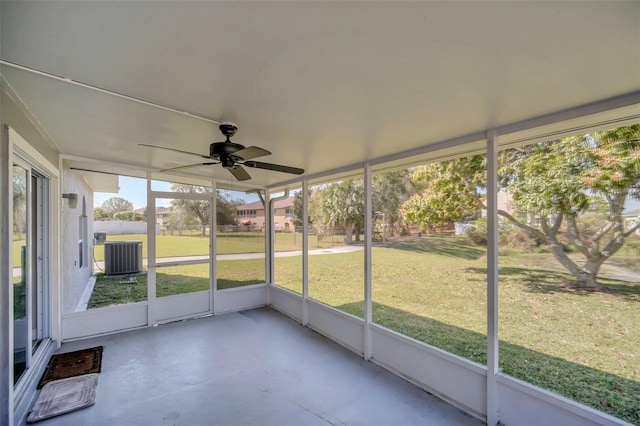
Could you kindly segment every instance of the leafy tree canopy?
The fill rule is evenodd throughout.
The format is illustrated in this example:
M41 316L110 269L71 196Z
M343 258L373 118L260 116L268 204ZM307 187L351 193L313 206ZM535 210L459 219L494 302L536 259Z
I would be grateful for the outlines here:
M96 207L94 210L94 221L106 221L111 219L111 214L107 211L101 207Z
M209 207L209 202L205 200L185 199L176 199L171 202L174 209L179 209L188 216L180 216L185 223L191 222L195 219L202 227L202 235L205 235L210 218ZM216 215L217 225L225 225L236 224L236 202L219 191L216 191ZM175 192L191 194L213 194L213 187L179 184L171 184L171 190Z
M364 228L365 207L364 202L364 182L362 178L352 178L336 182L317 188L309 197L309 214L312 222L317 225L321 225L344 228L346 242L351 242L354 234L356 242L360 240L360 234ZM401 205L415 189L415 185L411 181L409 171L405 170L377 173L372 178L372 211L373 221L377 220L376 213L384 214L385 226L392 227L400 223L402 219L399 213ZM300 216L302 208L301 192L295 195L300 198L299 204Z
M119 212L114 215L114 219L121 221L146 221L146 220L145 216L139 213L132 211L128 211L124 212ZM95 210L94 209L94 218L96 214Z
M129 201L121 197L112 197L102 202L101 208L105 211L109 213L110 217L114 217L116 213L122 212L129 211L133 210L133 204Z
M292 221L295 226L303 226L303 194L302 190L301 190L294 193L294 197L292 209ZM307 196L310 200L313 194L312 189L308 189ZM313 224L313 218L309 216L308 219L309 224Z
M511 209L498 211L500 215L546 243L555 257L582 285L593 287L597 285L596 277L601 264L620 249L625 241L640 225L626 223L622 216L625 203L629 198L640 199L640 124L625 127L504 150L499 155L498 189L508 194L513 201ZM486 184L486 169L485 156L478 155L422 166L413 171L412 180L426 184L425 192L414 196L405 203L403 212L407 220L425 226L459 220L485 206ZM590 220L590 226L584 226L584 218L594 207L606 205L606 212L599 221ZM569 257L565 250L565 244L571 246L584 257L584 261L579 264Z

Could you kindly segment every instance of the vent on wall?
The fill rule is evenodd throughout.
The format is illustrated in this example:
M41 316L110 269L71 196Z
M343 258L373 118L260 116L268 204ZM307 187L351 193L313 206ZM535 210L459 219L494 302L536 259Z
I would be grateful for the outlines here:
M112 241L104 243L105 265L105 275L111 275L137 273L142 271L142 241Z

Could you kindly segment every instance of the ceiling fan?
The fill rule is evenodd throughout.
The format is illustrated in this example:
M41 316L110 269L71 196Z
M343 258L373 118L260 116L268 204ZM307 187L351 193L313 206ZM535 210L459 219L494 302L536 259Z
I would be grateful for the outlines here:
M161 172L173 171L202 166L220 164L226 169L239 181L244 181L252 178L243 166L294 174L299 175L304 173L304 169L265 162L253 161L254 158L271 155L271 151L255 146L245 147L229 140L236 132L238 128L236 124L228 122L224 122L219 125L219 129L226 138L224 142L215 142L210 144L208 155L195 153L166 147L144 144L138 144L141 146L163 149L193 155L210 161L175 167L161 170Z

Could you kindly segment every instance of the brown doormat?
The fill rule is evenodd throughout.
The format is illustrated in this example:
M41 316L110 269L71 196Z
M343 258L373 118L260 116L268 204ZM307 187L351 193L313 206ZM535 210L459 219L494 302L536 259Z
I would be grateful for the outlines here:
M100 373L103 348L102 346L95 347L67 353L53 355L50 360L37 387L39 390L46 384L51 381L77 376L94 373Z

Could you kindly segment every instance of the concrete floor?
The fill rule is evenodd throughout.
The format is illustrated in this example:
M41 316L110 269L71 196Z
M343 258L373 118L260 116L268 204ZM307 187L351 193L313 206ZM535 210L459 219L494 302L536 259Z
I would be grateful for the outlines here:
M88 408L40 422L41 426L66 425L336 425L478 425L482 423L405 381L269 308L263 308L244 312L192 320L64 344L59 353L100 345L104 346L102 369L99 379L96 404Z

